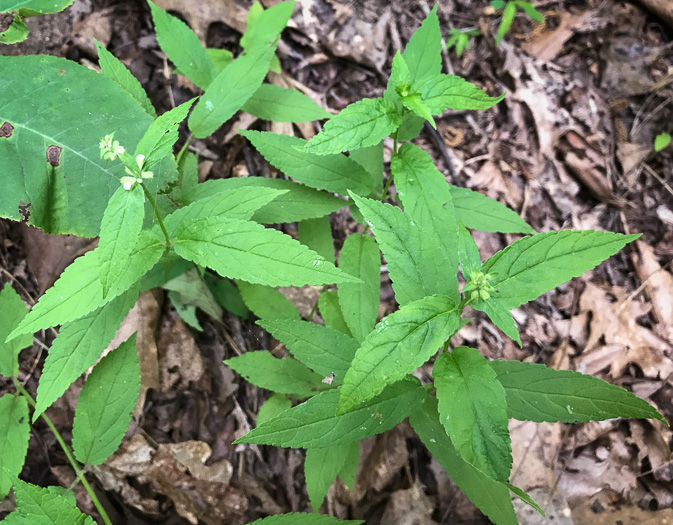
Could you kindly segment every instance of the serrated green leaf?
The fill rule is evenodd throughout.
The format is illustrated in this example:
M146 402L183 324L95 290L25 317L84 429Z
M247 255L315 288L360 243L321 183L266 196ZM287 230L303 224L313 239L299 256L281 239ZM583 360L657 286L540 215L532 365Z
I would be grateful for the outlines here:
M325 515L321 515L302 513L288 513L290 514L277 515L257 520L249 525L337 525L341 524L356 525L364 524L364 520L349 520L345 521Z
M177 187L174 191L176 201L183 203L185 193L196 187L199 181L198 178L198 157L196 153L185 152L179 161L178 168L179 177Z
M136 338L135 333L130 339L102 359L96 366L86 381L78 398L73 427L73 451L77 459L84 464L98 465L104 462L119 446L131 420L140 390L140 368L136 346Z
M495 200L475 191L450 185L450 189L457 218L468 228L486 232L499 233L535 233L534 229L530 226L515 212Z
M286 26L293 12L295 1L291 1L281 2L267 9L260 9L261 5L258 5L255 10L251 7L248 17L248 25L245 32L240 42L242 48L248 51L269 41L277 39L282 31Z
M522 345L520 335L512 314L498 301L493 301L489 300L485 301L479 298L469 304L475 309L486 313L492 322L506 335L518 343L521 348Z
M426 396L423 406L410 415L409 422L422 441L435 458L458 486L479 509L491 520L497 525L518 525L518 520L515 514L508 488L504 483L494 480L463 459L457 452L451 440L440 423L436 399L430 396Z
M292 402L286 395L273 393L260 407L257 415L256 424L258 426L277 417L292 407Z
M138 79L127 69L125 65L104 47L101 43L94 39L95 44L98 52L99 63L102 74L114 82L131 95L152 118L156 118L156 111Z
M408 304L381 320L373 331L367 336L358 350L344 379L338 413L343 414L378 394L387 386L398 381L425 363L463 324L460 318L461 312L452 299L444 296L430 296Z
M30 422L27 403L24 397L16 397L10 394L4 394L0 399L0 426L3 430L0 436L0 499L5 499L16 478L22 470L26 456L30 434Z
M508 416L520 420L560 422L582 422L622 417L639 418L655 418L667 423L657 410L648 403L622 388L592 376L571 371L551 369L541 364L526 363L517 361L494 361L489 363L506 392Z
M81 318L63 325L49 350L38 385L35 411L33 415L34 421L55 401L59 398L74 381L96 363L104 349L112 340L121 323L134 304L138 296L137 289L131 289L115 299Z
M321 390L321 383L322 377L309 369L297 360L290 358L278 359L266 350L248 352L224 361L224 363L242 376L249 382L259 387L279 393L296 395L304 397L312 395Z
M370 99L366 98L348 106L335 116L326 122L321 132L310 140L305 146L306 151L319 155L335 154L341 152L375 145L398 128L402 120L394 103L382 98Z
M416 93L400 97L400 102L409 110L423 119L428 121L435 130L437 127L432 115L433 115L431 108L426 105L420 94Z
M442 51L440 24L437 14L437 6L436 4L427 16L417 31L413 34L402 55L408 65L409 71L413 81L418 81L424 78L439 74L441 70L441 49Z
M458 235L457 252L462 274L467 282L473 272L481 271L482 264L478 248L472 236L461 222L458 228Z
M537 511L541 516L546 517L545 513L541 507L536 503L532 499L528 494L521 489L509 483L504 484L509 488L512 493L513 493L523 501Z
M465 347L458 347L450 353L446 352L438 356L433 369L439 409L440 419L457 451L463 459L491 477L504 482L508 480L512 465L512 456L504 388L498 381L495 373L485 358L481 356L477 350Z
M103 296L106 300L112 288L123 278L126 271L130 256L142 228L145 210L144 205L145 196L141 185L135 185L129 191L121 185L111 198L102 219L100 237L98 248L99 276L103 292Z
M291 448L318 448L354 442L389 430L418 408L423 402L425 391L416 378L409 378L389 386L380 394L348 413L340 416L336 415L339 396L339 390L332 390L321 393L284 413L283 417L272 420L256 428L235 442L273 445Z
M57 490L61 487L52 487L42 488L17 479L14 489L17 505L17 509L5 518L4 522L9 525L95 525L94 519L80 512L70 497L64 497L63 491Z
M298 240L305 245L323 257L331 263L335 263L335 252L330 222L328 216L318 218L310 219L298 222L297 229Z
M260 119L278 122L298 123L331 118L332 114L326 111L308 96L294 89L286 88L273 84L263 83L241 108Z
M120 178L125 174L123 162L100 159L99 139L113 132L122 146L132 149L153 120L130 95L111 80L71 61L54 57L41 55L19 57L0 57L0 83L3 87L3 99L7 101L0 109L0 126L6 122L13 127L11 137L0 138L0 157L3 163L3 188L0 194L0 216L20 221L19 207L21 203L30 204L30 223L50 233L69 233L92 238L98 235L103 214L110 198L120 185ZM177 179L176 167L173 159L167 158L157 167L154 178L145 183L152 195L168 181ZM52 167L46 160L46 150L50 145L61 149L57 167ZM30 97L31 111L26 111L26 97Z
M350 194L367 220L388 264L389 273L397 301L401 305L435 294L451 296L457 298L458 294L457 287L456 271L447 270L441 262L445 260L445 249L433 236L413 220L409 214L393 206Z
M161 287L174 293L180 304L199 308L215 319L221 319L223 311L219 304L210 290L201 274L197 268L192 266L189 270L174 278L164 283Z
M318 301L318 306L319 312L326 326L345 334L350 337L351 333L345 321L339 304L338 293L336 290L322 292Z
M275 319L300 320L301 316L295 305L284 295L273 287L250 283L243 281L238 281L237 285L242 298L246 305L255 315L261 319Z
M347 450L345 453L345 461L342 468L338 474L338 476L344 483L348 487L350 491L354 490L360 455L360 442L354 442L349 445Z
M242 299L238 288L228 279L217 276L207 272L205 275L205 280L210 289L220 305L232 313L243 318L247 318L250 313Z
M211 217L226 217L232 219L248 220L254 215L256 211L288 191L262 187L258 188L239 187L205 196L174 212L163 220L170 237L174 236L181 225ZM191 193L194 194L199 190L195 190ZM200 196L204 192L199 192Z
M21 350L31 345L33 341L33 337L31 333L24 334L8 342L5 342L10 332L19 325L28 313L28 309L23 301L10 284L6 284L0 293L0 326L0 375L7 377L18 377L18 356Z
M498 46L510 28L516 14L516 6L515 2L509 1L504 7L501 21L497 31L495 42L496 46Z
M339 268L348 274L361 279L363 283L343 283L338 286L339 302L345 320L353 336L359 341L363 341L372 330L378 316L380 297L380 278L381 256L378 246L373 237L357 233L354 233L346 238L339 259Z
M18 10L21 15L26 17L44 14L52 14L62 11L75 2L72 0L5 0L0 8L0 12L9 12Z
M319 374L324 377L334 373L334 385L341 384L354 356L359 344L356 340L334 329L305 321L265 320L256 322L287 347L295 358Z
M86 315L127 290L142 276L153 267L161 257L165 247L152 233L142 231L128 262L127 271L117 285L110 290L107 299L103 299L102 285L99 278L99 263L98 250L93 250L75 260L63 273L52 287L48 289L31 311L8 337L10 339L25 333L32 333L38 330L66 323Z
M338 198L291 181L278 179L271 179L260 177L241 177L206 181L187 193L186 197L192 202L218 193L236 188L257 188L261 187L287 191L288 192L275 198L273 202L261 208L251 218L257 222L269 224L291 222L325 216L345 206L348 202Z
M408 65L398 49L392 60L392 68L389 82L389 86L394 89L398 95L403 96L402 94L408 94L411 88L412 80Z
M233 53L227 49L213 48L206 48L206 54L213 64L215 75L219 74L221 71L233 61Z
M458 239L457 223L450 192L444 176L438 171L428 153L411 143L403 145L391 160L391 167L399 197L404 207L404 211L442 250L441 256L431 262L446 274L444 287L434 292L444 294L458 300L458 283L457 279L458 261L456 250Z
M369 173L375 183L374 186L374 191L381 192L383 188L384 164L384 154L383 141L380 141L378 144L364 148L352 150L348 158L355 161Z
M170 280L175 278L194 267L192 263L181 258L172 251L168 251L161 256L157 264L142 277L138 282L140 291L147 291L155 288L160 287Z
M500 302L508 311L526 302L530 301L561 284L588 271L617 252L628 243L638 238L641 234L627 235L592 230L582 231L563 230L556 232L542 233L519 239L484 262L483 271L495 275L489 283L498 290L498 294L492 294L492 299Z
M654 148L655 152L658 152L666 148L671 142L672 138L670 134L665 132L660 134L655 137Z
M433 115L441 115L446 109L461 110L482 110L490 108L499 102L505 97L504 93L497 97L491 97L478 87L464 79L453 75L440 74L435 77L431 77L422 82L418 87L424 102Z
M191 107L196 99L193 98L159 116L149 127L137 145L135 152L135 156L142 154L145 158L143 166L143 170L148 170L166 156L172 154L172 148L178 138L178 129L179 125L186 117Z
M155 5L152 1L148 0L152 14L158 43L168 58L180 71L199 87L205 90L211 83L215 75L214 67L198 37L185 23Z
M255 47L248 53L236 59L215 77L193 109L188 121L189 128L196 138L205 138L214 132L237 111L242 108L245 103L262 83L268 71L271 59L274 55L276 44L270 45L263 44Z
M423 128L425 121L426 120L413 113L407 113L403 118L402 122L396 133L398 141L404 142L413 140L419 135Z
M220 217L204 219L181 225L176 229L176 238L174 249L179 255L200 265L210 267L224 277L234 278L269 286L300 286L353 281L354 279L341 271L297 241L279 231L265 228L259 224L248 221Z
M314 188L347 195L348 189L358 194L367 194L374 188L375 182L368 172L357 163L344 155L339 153L331 155L320 155L312 153L304 149L308 143L300 138L256 131L250 131L240 130L239 132L248 139L259 152L274 166L289 176L306 185Z
M304 466L304 471L307 491L314 513L318 513L330 487L343 467L345 463L351 444L343 444L320 448L313 448L306 450Z

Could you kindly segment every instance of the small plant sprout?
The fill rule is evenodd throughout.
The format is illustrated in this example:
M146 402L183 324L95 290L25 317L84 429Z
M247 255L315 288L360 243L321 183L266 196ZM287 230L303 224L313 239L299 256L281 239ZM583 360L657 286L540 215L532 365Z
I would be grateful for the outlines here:
M520 0L511 0L506 2L503 0L492 0L490 6L497 10L502 10L502 18L498 28L495 41L498 46L509 30L516 16L517 10L521 10L531 19L539 23L545 23L544 15L537 10L531 2Z
M666 132L663 132L656 136L654 143L654 148L655 152L661 151L667 147L671 142L672 138L670 134Z
M446 43L447 50L454 48L458 57L462 56L463 51L470 48L470 41L471 37L479 36L481 34L479 30L475 28L461 29L451 28L448 33L449 38Z

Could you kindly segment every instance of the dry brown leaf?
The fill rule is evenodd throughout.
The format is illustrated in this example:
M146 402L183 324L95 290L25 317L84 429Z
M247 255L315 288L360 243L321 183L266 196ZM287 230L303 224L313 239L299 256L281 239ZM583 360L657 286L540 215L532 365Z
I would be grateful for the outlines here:
M374 445L362 462L354 491L355 500L360 500L368 490L373 489L380 492L391 482L408 461L408 453L405 436L401 427L397 427L392 430L376 437Z
M567 12L559 14L559 19L558 26L552 30L545 30L528 39L522 46L524 50L539 60L544 61L551 61L562 51L567 40L571 38L575 33L575 29L583 24L585 19L593 15L593 12L589 11L580 15L575 15Z
M492 198L503 197L509 205L515 209L519 209L523 201L523 192L512 180L505 175L495 162L489 160L483 164L479 170L470 177L469 181L469 185L482 191Z
M657 421L628 420L631 436L627 438L627 442L636 446L638 450L638 458L641 463L647 457L654 479L660 481L670 482L673 478L673 467L671 463L671 452L668 444L673 437L673 433L669 427Z
M573 516L576 525L614 525L621 522L622 525L669 525L673 524L673 509L666 509L658 511L644 510L635 505L623 506L621 505L615 508L608 508L599 513L592 510L592 500L581 502L581 504L573 510Z
M201 354L190 330L180 318L165 321L167 325L162 328L157 345L159 360L159 387L161 392L185 390L189 388L191 383L198 382L204 375L206 368Z
M637 239L636 244L639 254L636 270L641 281L645 283L647 293L652 303L657 322L654 328L657 333L668 341L673 343L673 277L669 271L662 268L655 257L653 247Z
M247 24L247 11L244 7L234 0L202 0L195 2L186 3L182 0L158 0L155 2L161 9L180 13L194 32L198 35L200 40L205 43L209 25L215 22L222 22L240 33L245 31Z
M551 494L549 489L542 489L538 488L527 491L529 496L544 510L545 514L544 522L549 524L558 525L575 525L572 519L571 510L564 496L558 491L553 491ZM519 525L539 525L543 519L539 512L518 498L514 498L513 501L515 510L519 521Z
M557 479L555 459L561 446L561 439L562 425L558 423L539 423L510 420L509 427L512 445L513 463L511 482L525 491L535 488L549 489L553 487Z
M381 520L381 524L392 525L436 525L436 522L431 519L431 515L434 509L433 505L425 494L421 486L416 482L411 488L404 490L397 490L391 494Z
M662 54L663 48L642 45L642 40L631 35L615 35L608 40L607 45L603 46L600 54L605 64L600 87L605 90L611 100L649 93L652 89L654 83L652 79L650 65Z
M617 157L621 165L624 175L628 177L647 157L652 151L652 144L641 144L629 142L618 142L617 147ZM628 185L633 186L633 182Z

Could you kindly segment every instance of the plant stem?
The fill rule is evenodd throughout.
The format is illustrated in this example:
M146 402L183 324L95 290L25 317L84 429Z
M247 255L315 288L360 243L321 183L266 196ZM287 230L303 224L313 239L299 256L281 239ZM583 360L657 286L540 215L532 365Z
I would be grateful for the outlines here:
M176 163L179 164L182 158L186 152L194 137L192 133L190 132L185 142L176 157Z
M58 430L46 414L42 413L40 416L45 422L52 432L65 454L72 467L91 499L95 507L106 525L112 525L112 523L94 491L86 479L83 470ZM27 390L23 386L15 376L12 380L16 389L28 402L35 410L36 402Z
M153 208L160 227L164 235L168 247L171 245L171 241L158 209L156 202L147 188L144 183L140 183L146 196Z

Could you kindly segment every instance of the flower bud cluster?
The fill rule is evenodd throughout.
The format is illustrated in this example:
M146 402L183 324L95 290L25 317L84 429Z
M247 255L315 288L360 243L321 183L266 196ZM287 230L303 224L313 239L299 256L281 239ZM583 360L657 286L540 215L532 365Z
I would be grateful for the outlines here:
M114 136L114 133L107 135L101 139L99 144L100 152L100 157L105 160L114 160L122 156L125 152L125 148L119 144L119 141L113 140Z
M470 292L470 299L475 300L480 299L484 301L488 300L490 297L490 293L495 291L495 288L489 284L489 280L493 278L494 274L485 274L480 271L473 271L470 275L469 281L463 289L463 293L467 296L467 292Z

